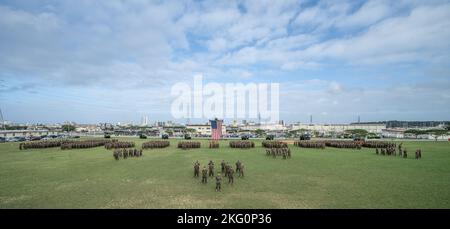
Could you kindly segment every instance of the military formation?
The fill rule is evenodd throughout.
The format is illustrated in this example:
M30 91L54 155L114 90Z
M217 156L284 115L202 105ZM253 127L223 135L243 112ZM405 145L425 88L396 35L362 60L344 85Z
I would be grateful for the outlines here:
M396 148L394 147L389 147L385 148L375 148L375 153L381 155L396 156L397 154ZM398 151L399 156L402 156L402 152L403 151ZM403 155L405 155L405 157L407 157L407 153L405 148L405 153Z
M143 150L141 149L139 150L135 148L133 149L127 149L123 148L121 149L114 149L113 154L113 156L115 160L126 159L129 157L141 157L143 154Z
M324 141L325 145L325 146L330 147L339 148L356 149L361 149L362 147L362 143L364 142L358 141Z
M215 178L216 184L215 191L221 191L222 183L222 174L224 174L224 177L228 179L228 184L233 185L234 183L234 179L235 173L242 178L244 177L245 166L239 159L236 163L236 169L232 169L234 168L222 159L221 166L221 172L216 174L215 171L215 166L212 160L206 165L202 167L201 173L202 177L201 181L204 185L208 183L208 178ZM200 176L200 171L201 165L197 160L194 164L194 177L197 178Z
M188 149L199 148L201 147L201 143L200 142L188 141L182 141L178 143L178 148L180 148L184 150Z
M320 141L300 140L302 141L298 141L294 142L294 145L299 147L308 148L314 148L323 149L326 147L342 148L353 149L361 149L362 147L362 142L358 141L342 141L330 140Z
M262 146L266 148L283 148L288 147L287 143L279 141L267 141L267 140L262 142Z
M62 141L43 141L31 142L21 143L19 144L19 148L20 150L33 149L52 148L55 147L59 147L64 143L68 143L73 141L64 140L60 140Z
M91 140L75 141L61 144L61 148L62 150L77 149L81 149L92 148L96 147L103 146L108 143L110 143L117 140L104 139L100 139L98 140Z
M396 147L396 144L391 142L379 141L366 141L362 143L362 146L368 148L383 148Z
M209 148L219 148L219 142L217 141L210 141L209 144Z
M287 147L283 148L274 148L266 149L266 156L273 156L271 157L276 158L277 156L281 156L284 160L285 159L291 158L291 150Z
M229 142L229 146L232 148L237 148L246 149L253 148L255 147L255 143L251 141L247 141L243 140L245 141L233 141Z
M294 145L298 147L307 148L324 149L325 149L325 143L321 141L316 141L304 140L300 140L302 141L298 141L294 142Z
M375 148L375 152L377 155L390 156L397 156L404 158L408 158L408 153L407 149L402 149L401 144L400 144L398 148L398 150L396 150L396 148L391 146L387 148ZM422 155L422 153L421 149L416 149L415 154L415 159L421 159Z
M164 141L154 140L156 141L152 141L144 142L142 145L142 149L149 149L160 148L164 148L170 146L170 142L168 141Z
M105 148L109 150L112 149L127 148L131 148L135 147L135 143L133 142L124 142L117 141L113 142L110 142L105 144Z

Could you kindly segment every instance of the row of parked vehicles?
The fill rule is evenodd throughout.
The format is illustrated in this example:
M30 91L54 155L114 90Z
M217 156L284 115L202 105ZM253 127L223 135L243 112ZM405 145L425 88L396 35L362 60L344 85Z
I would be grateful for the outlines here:
M53 135L33 136L24 136L4 137L0 137L0 143L9 142L17 142L32 141L47 140L62 139L75 138L79 138L79 136L73 136L61 134L59 135Z

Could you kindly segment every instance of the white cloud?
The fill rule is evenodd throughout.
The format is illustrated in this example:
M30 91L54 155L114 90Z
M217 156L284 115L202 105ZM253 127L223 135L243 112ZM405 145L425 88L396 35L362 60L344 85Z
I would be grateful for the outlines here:
M393 102L385 106L372 98L394 101L407 102L407 95L424 102L419 96L429 99L433 97L441 99L427 104L417 104L414 109L430 108L438 105L448 105L449 94L441 85L449 86L447 80L439 84L431 84L426 88L402 84L402 88L387 88L386 84L394 81L386 67L409 65L416 75L428 75L424 69L446 66L450 63L450 4L446 1L368 1L361 4L357 1L321 1L305 8L302 1L254 1L104 1L100 2L84 1L49 2L44 6L32 3L0 3L0 79L14 85L1 88L2 92L17 90L29 91L36 87L53 88L104 88L104 94L120 91L113 99L122 105L128 100L144 95L155 96L161 105L168 87L174 82L191 80L193 74L202 73L207 81L243 81L265 79L270 81L299 78L286 86L291 107L305 106L317 115L324 111L333 117L335 112L356 112L356 108L370 112L375 110L387 113L397 110ZM343 82L339 77L347 77L334 72L345 68L355 68L368 70L354 73L351 77L367 77L363 74L372 70L387 76L378 89L362 88L353 88ZM145 109L145 101L139 101L132 109L141 111ZM307 77L323 75L327 80L319 79L308 81L301 81ZM448 71L440 71L443 78L449 77ZM151 100L152 106L159 103ZM325 111L322 106L331 108Z

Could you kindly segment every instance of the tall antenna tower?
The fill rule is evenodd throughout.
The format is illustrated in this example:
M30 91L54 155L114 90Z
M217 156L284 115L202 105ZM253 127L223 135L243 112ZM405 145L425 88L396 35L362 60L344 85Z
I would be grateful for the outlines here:
M310 115L310 124L312 124L312 115Z
M360 116L358 114L358 123L360 123Z

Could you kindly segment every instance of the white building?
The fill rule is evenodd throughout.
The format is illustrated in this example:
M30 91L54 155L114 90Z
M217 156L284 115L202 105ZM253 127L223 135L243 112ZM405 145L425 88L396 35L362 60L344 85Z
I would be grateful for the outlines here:
M382 132L382 136L386 138L404 138L405 136L404 132L407 130L403 128L398 128L396 129L384 129Z
M148 116L142 116L141 122L141 126L148 126L149 122Z
M283 131L287 129L284 125L280 124L254 124L252 125L248 124L242 127L239 129L249 131L254 131L259 129L267 131Z
M370 133L381 134L384 129L386 129L386 125L384 124L310 124L298 123L300 124L296 124L292 125L292 130L298 130L303 129L309 131L316 131L320 133L325 133L325 134L333 132L336 133L340 133L344 132L348 130L360 129L364 129Z
M195 130L195 134L205 136L211 136L212 132L211 131L211 125L207 124L200 124L196 125L195 124L191 125L186 125L186 129L193 129ZM222 135L225 135L226 133L226 126L222 124Z
M8 138L15 137L25 137L36 136L53 135L57 135L63 132L59 131L45 130L0 130L0 137Z

